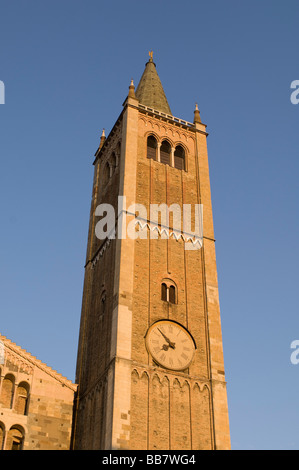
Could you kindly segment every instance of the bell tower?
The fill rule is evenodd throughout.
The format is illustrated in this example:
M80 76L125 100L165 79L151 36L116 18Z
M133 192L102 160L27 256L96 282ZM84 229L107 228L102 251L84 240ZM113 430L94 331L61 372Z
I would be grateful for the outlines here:
M74 409L72 449L194 450L199 449L230 449L230 440L226 386L224 368L209 172L208 166L206 125L202 121L196 104L193 123L173 117L151 53L136 91L132 80L122 111L108 136L103 132L94 161L94 173L76 373L78 388ZM196 222L193 210L194 206L202 208L202 235L197 239L190 227L186 232L178 222L174 212L182 214L184 207L190 207L192 228ZM167 225L162 213L165 206L169 217Z

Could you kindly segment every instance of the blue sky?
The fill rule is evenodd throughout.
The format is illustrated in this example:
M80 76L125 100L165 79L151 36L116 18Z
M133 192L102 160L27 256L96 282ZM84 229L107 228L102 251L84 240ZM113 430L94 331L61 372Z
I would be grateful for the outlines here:
M5 85L5 105L0 105L0 190L1 228L0 237L1 333L70 379L74 380L93 169L92 163L103 126L108 134L120 112L132 77L137 85L151 49L173 114L192 122L195 102L199 104L202 119L208 126L208 145L216 242L222 323L232 445L233 449L299 449L298 410L299 366L290 362L290 343L299 337L298 304L298 140L299 106L290 103L291 81L299 80L298 59L298 22L299 6L297 1L188 1L166 0L114 2L63 0L14 2L0 1L0 79Z

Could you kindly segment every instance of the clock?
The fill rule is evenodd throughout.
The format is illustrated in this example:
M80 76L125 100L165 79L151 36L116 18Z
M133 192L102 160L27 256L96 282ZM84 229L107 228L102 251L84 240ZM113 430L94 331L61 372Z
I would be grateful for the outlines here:
M195 352L196 347L194 339L185 327L174 321L166 320L159 320L151 325L146 334L145 339L146 348L156 363L165 368L178 371L186 369L192 362Z

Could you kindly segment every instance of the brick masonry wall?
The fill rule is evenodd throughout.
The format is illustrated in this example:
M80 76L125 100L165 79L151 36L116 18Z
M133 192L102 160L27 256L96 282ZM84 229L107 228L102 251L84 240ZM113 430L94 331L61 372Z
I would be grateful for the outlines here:
M76 380L79 384L79 396L75 435L77 448L160 449L200 449L229 448L229 434L222 347L210 188L207 158L205 127L198 123L198 133L147 115L137 110L138 101L130 97L122 115L96 162L87 254ZM101 202L116 204L117 194L126 196L128 205L139 202L149 208L149 204L204 204L204 247L198 251L185 251L183 241L150 239L149 232L144 240L114 240L100 257L101 244L94 235L96 219L94 213L97 204ZM194 359L187 370L177 373L157 367L147 352L144 337L151 323L162 318L175 320L187 328L194 337L197 347ZM186 152L186 171L181 171L146 158L146 139L151 132L161 141L165 136L172 145L181 144ZM104 175L104 165L120 139L121 141L118 174L107 190L100 185ZM177 304L171 305L161 300L161 283L163 279L171 279L177 287ZM101 323L99 318L101 291L106 288L108 309Z
M183 242L172 239L166 240L151 240L149 232L146 240L135 240L135 255L132 336L132 360L139 365L147 368L138 373L135 367L132 372L130 448L142 449L214 449L213 409L211 401L210 372L210 357L204 279L204 263L210 263L210 269L217 269L213 259L204 259L204 249L193 251L185 251ZM154 118L139 115L138 153L136 195L137 201L147 206L149 215L149 204L179 204L182 208L184 204L199 204L203 202L200 191L204 192L207 200L209 195L209 173L201 174L201 185L199 180L197 147L194 132L178 129L174 126L163 124ZM163 317L179 322L189 330L196 341L197 347L194 359L188 370L178 374L159 368L147 352L144 338L149 325ZM147 137L152 132L160 142L164 137L170 141L173 147L178 144L183 144L186 151L186 161L187 173L146 158L146 145ZM163 279L171 279L177 286L177 305L161 301L161 286ZM212 212L208 211L205 222L207 235L213 236ZM225 432L226 422L221 423ZM228 442L224 442L224 447L229 447ZM221 342L221 335L217 340ZM216 298L218 293L216 285Z

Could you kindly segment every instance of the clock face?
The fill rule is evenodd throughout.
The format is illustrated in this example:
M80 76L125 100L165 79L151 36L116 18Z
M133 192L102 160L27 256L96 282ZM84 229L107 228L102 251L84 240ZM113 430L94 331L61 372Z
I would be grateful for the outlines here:
M169 320L160 320L151 325L146 335L146 346L148 351L156 362L162 367L173 370L184 370L189 366L193 359L195 351L195 344L193 339L189 332L184 327L177 323Z

